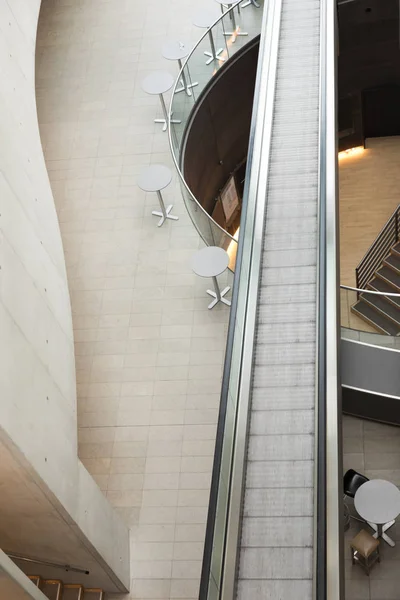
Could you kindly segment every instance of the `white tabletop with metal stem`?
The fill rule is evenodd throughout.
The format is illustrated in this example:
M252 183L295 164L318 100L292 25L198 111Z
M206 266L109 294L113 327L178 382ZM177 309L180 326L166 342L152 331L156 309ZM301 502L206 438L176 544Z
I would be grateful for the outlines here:
M354 499L354 506L358 513L376 532L372 535L376 538L381 537L391 546L395 546L395 542L385 533L390 527L394 525L396 517L400 514L400 491L397 486L388 481L379 479L373 479L361 485L356 492Z
M182 41L169 41L164 44L162 51L162 56L168 60L174 60L178 61L179 69L181 72L181 87L176 89L174 93L179 93L186 90L187 95L190 96L192 95L191 89L199 84L195 82L188 83L184 68L182 71L182 60L186 58L189 55L191 48L188 44Z
M142 81L142 89L147 93L151 95L158 95L159 97L164 117L164 119L155 119L154 123L162 123L164 133L167 129L168 115L163 95L166 92L171 89L174 83L174 78L170 73L163 71L158 71L150 74ZM180 124L181 120L171 120L171 123Z
M152 211L153 215L161 217L157 227L161 227L164 223L166 219L177 220L180 218L170 214L173 207L172 204L165 208L161 190L167 187L170 183L172 179L172 174L169 168L163 165L155 164L147 167L141 174L138 179L138 185L143 191L150 192L156 192L159 200L161 211Z
M231 307L231 302L224 297L230 289L229 285L221 291L218 283L217 276L221 274L227 269L229 262L229 257L226 251L221 248L214 246L210 246L200 250L192 257L192 269L198 276L212 278L215 291L207 290L207 293L215 299L209 304L208 309L212 309L219 301Z

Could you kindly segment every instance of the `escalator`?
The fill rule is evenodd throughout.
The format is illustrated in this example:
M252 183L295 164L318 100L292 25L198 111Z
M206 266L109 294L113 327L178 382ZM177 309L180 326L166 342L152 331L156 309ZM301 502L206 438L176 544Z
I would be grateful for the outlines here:
M341 408L338 387L338 302L336 164L335 68L336 8L334 0L270 0L265 8L253 112L238 256L223 382L200 593L200 600L316 599L339 600L343 597L340 550L342 545L340 489L341 472L339 426Z

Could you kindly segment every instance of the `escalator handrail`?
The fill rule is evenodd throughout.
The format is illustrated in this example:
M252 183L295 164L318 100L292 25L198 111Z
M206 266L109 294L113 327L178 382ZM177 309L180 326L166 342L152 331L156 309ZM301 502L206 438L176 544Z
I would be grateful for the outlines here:
M339 259L337 161L337 92L336 88L337 44L337 13L336 0L320 0L320 107L319 140L319 224L317 342L316 371L317 377L316 420L316 435L315 504L314 569L315 595L317 600L341 600L343 596L343 522L342 489L341 396L339 374L340 323L339 314Z

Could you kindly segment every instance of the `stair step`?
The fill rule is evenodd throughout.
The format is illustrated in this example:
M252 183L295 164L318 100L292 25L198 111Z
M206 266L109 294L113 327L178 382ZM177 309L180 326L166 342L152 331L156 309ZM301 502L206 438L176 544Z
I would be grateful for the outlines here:
M391 252L400 257L400 242L398 242L393 246Z
M46 595L49 600L61 600L62 596L63 586L62 582L58 580L44 580L42 583L40 588L44 595Z
M41 577L37 575L29 575L28 577L35 586L39 588L41 584Z
M64 584L63 594L62 596L62 600L83 600L84 589L82 585L76 584Z
M388 266L383 266L374 274L379 277L392 286L394 293L400 293L400 276L392 269Z
M388 319L375 309L364 301L361 300L351 307L351 311L358 316L366 321L371 325L384 334L389 335L395 336L399 333L399 328L390 320Z
M398 257L394 254L390 254L384 261L384 264L388 265L391 268L397 273L400 275L400 257Z
M400 311L398 307L390 303L386 298L372 294L361 294L360 299L361 299L394 323L398 327L400 333Z
M87 588L89 589L85 589L84 593L83 600L104 600L104 594L103 590L95 588Z
M372 289L372 290L390 294L396 293L391 285L390 285L383 280L377 277L375 277L368 285L368 289ZM387 300L400 308L400 297L385 296Z

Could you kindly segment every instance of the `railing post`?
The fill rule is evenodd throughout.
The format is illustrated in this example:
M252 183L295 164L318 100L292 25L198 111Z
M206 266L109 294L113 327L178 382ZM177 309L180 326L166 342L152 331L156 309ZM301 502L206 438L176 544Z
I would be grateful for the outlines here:
M397 208L395 215L395 230L396 244L399 240L399 213L400 207Z
M359 278L360 280L359 273L359 268L357 267L355 271L356 275L356 288L360 289L360 285ZM357 300L359 297L359 292L357 292Z

